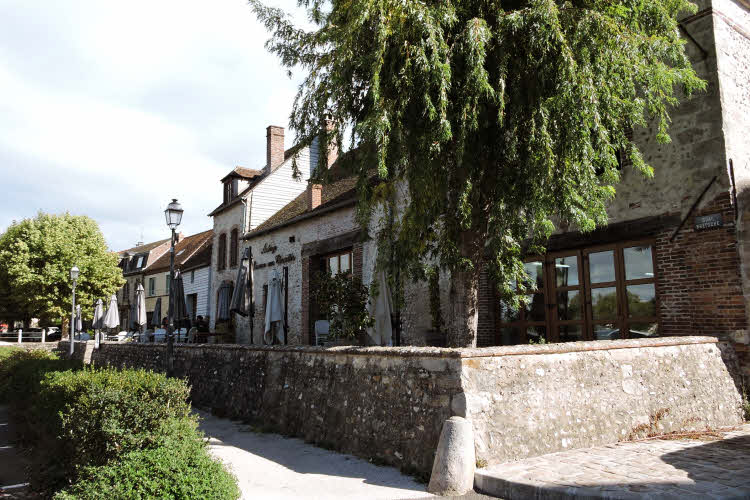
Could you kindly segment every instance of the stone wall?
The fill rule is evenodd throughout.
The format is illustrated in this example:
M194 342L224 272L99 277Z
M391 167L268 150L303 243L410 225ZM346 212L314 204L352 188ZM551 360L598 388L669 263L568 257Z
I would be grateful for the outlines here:
M705 337L688 337L681 340L674 338L557 344L486 349L482 357L462 359L462 387L466 395L466 417L471 419L474 427L477 458L490 464L511 461L569 449L596 446L644 437L648 434L685 430L699 430L737 425L742 421L740 389L735 381L736 365L733 350Z
M712 337L684 337L647 340L630 340L472 349L345 347L325 349L303 346L176 345L174 362L175 376L187 378L192 387L193 403L227 417L242 419L269 430L299 437L329 448L379 460L412 472L429 473L443 422L453 415L465 416L473 420L478 458L491 463L522 458L569 448L612 443L626 438L661 412L667 411L655 427L664 431L735 425L741 421L741 395L731 375L736 365L731 349L722 351ZM165 345L104 343L90 354L94 364L162 370L165 363Z

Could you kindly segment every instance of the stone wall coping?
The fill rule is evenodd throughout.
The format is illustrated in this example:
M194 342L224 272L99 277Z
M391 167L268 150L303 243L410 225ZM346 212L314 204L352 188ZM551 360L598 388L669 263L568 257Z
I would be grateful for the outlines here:
M300 345L296 346L271 346L228 344L174 344L181 349L208 349L285 352L331 355L350 355L402 357L465 358L500 357L511 356L553 354L594 351L603 351L619 349L631 349L699 344L715 344L720 341L715 337L703 336L682 336L644 339L627 339L608 341L589 341L549 344L536 344L479 348L448 348L408 346L402 347L371 347L349 346L324 347ZM167 344L140 343L102 342L103 345L122 346L137 348L154 348L165 349Z

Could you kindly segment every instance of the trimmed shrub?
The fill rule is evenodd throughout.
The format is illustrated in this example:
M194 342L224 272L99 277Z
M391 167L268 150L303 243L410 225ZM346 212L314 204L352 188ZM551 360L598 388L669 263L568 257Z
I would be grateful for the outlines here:
M55 354L42 350L34 350L30 351L12 348L1 348L0 353L0 402L12 402L15 409L23 409L24 404L34 397L40 391L40 384L46 375L51 372L82 369L83 364L79 361L58 358Z
M47 431L68 445L60 458L78 464L101 465L133 450L153 447L163 424L170 419L184 419L190 415L190 406L187 402L189 388L183 380L168 378L161 374L139 370L88 369L78 372L69 371L51 374L43 381L39 399L34 412L52 424Z
M80 478L75 484L55 496L56 500L120 498L135 499L237 499L240 495L235 478L217 461L209 457L205 442L197 432L195 421L184 419L179 421L173 421L164 427L159 446L151 449L132 451L123 455L120 461L97 467L86 467L81 471Z

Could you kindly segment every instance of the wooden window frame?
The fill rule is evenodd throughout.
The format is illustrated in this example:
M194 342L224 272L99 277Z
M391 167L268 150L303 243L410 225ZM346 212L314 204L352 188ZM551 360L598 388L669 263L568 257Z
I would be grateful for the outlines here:
M581 325L581 340L595 340L595 325L609 323L614 324L620 338L630 338L631 325L642 323L657 323L657 330L655 336L659 336L662 329L660 313L660 298L657 271L657 251L654 239L640 239L563 251L552 252L543 256L531 256L523 262L542 262L543 289L526 295L540 294L544 297L545 321L526 320L526 307L521 307L513 321L503 321L500 310L496 324L496 344L502 345L502 329L507 328L517 328L519 343L525 344L529 342L528 328L533 327L545 327L545 341L557 343L560 339L560 326ZM647 278L627 279L624 256L625 249L639 246L651 248L653 276ZM631 317L627 298L627 288L631 286L652 284L654 288L655 311L653 316L639 316ZM591 283L590 274L589 255L606 251L613 251L615 280L610 282ZM617 304L614 318L595 320L593 316L592 291L599 288L615 288ZM559 319L558 292L577 291L582 299L581 320ZM575 256L578 262L578 285L556 286L556 258Z
M221 233L218 238L217 263L217 269L222 270L226 269L226 250L227 252L226 243L226 233Z
M330 263L330 259L337 258L338 266L338 270L336 274L341 273L341 257L348 254L349 260L349 266L348 273L353 276L353 248L347 248L349 249L342 250L335 252L326 254L320 257L324 259L326 270L331 273Z
M229 251L230 255L230 267L236 267L238 264L239 240L238 239L238 228L233 228L230 233L230 247Z

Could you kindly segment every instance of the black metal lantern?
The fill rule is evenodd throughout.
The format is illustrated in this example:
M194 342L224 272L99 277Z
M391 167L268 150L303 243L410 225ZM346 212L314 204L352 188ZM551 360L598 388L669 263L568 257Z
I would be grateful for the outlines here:
M169 228L173 230L179 225L180 225L183 213L183 210L177 199L173 199L165 211L165 215L166 223Z

